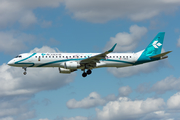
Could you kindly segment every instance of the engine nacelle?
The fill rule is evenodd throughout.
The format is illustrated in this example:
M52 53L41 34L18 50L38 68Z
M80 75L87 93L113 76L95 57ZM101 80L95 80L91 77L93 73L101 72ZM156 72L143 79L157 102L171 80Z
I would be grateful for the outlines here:
M69 69L76 69L81 66L79 65L81 64L76 63L78 62L72 61L68 61L70 62L65 62L64 64L64 68Z
M69 70L71 69L59 68L59 73L71 74L70 73L72 72L74 71Z

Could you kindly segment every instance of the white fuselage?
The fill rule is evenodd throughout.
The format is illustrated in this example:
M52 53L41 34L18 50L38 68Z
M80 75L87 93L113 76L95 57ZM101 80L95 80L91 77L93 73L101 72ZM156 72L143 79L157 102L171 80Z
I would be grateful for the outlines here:
M100 53L44 53L25 53L18 55L21 57L17 57L11 60L8 64L12 66L19 67L60 67L64 68L64 64L65 62L74 61L78 62L82 60L99 54ZM96 67L95 65L94 68L105 67L120 67L131 66L136 62L139 57L139 54L135 53L108 53L105 59L101 59L100 61L96 63ZM81 69L81 67L80 67L76 69Z

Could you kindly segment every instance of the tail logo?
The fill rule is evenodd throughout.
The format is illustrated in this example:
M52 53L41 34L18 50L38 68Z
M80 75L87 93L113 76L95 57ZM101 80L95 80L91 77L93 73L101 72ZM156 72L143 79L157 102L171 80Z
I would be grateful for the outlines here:
M152 45L155 47L153 48L157 48L161 46L163 44L159 43L157 42L159 41L154 41Z

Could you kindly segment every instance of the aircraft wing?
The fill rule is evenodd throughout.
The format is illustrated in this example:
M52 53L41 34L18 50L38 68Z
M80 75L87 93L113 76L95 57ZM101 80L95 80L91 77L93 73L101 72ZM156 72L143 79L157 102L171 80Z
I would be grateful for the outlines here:
M98 60L105 59L106 55L112 52L113 52L114 49L117 44L117 42L111 49L103 53L90 57L86 59L80 61L80 64L90 64L95 63L100 61Z
M173 51L167 51L169 52L165 52L154 56L149 57L152 58L157 58L162 57L171 52Z

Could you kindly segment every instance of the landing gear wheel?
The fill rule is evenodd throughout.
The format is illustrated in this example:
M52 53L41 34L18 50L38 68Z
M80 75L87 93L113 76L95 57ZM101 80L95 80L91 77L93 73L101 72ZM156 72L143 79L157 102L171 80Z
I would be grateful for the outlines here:
M89 71L88 69L86 73L89 75L93 72L89 69Z
M24 71L23 74L26 75L27 74L26 69L27 71L27 67L23 67L21 68L25 70Z
M88 74L84 72L82 75L84 77L88 76L86 75Z
M22 73L25 75L28 73L26 72Z

